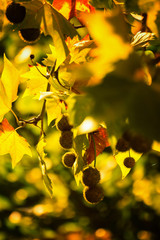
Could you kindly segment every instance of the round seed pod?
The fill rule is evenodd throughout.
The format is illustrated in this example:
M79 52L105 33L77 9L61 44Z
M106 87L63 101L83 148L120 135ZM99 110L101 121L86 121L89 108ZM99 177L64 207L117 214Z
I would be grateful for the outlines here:
M30 43L34 43L39 40L40 36L40 29L38 28L25 28L27 29L23 29L19 30L19 35L21 39L25 42Z
M119 138L116 145L116 149L121 152L124 152L130 149L130 143L126 140L123 138Z
M83 193L84 199L89 203L94 204L98 203L103 200L104 196L104 193L102 187L98 185L97 185L93 187L85 187Z
M151 150L152 142L152 141L147 139L143 136L137 134L132 138L131 143L131 148L135 151L139 153L145 153Z
M69 152L65 153L62 157L62 163L63 163L65 167L71 168L73 165L76 159L76 154L73 152Z
M6 14L5 12L7 18L11 23L16 24L21 23L24 19L26 15L26 8L18 3L12 2L7 6L6 10Z
M128 168L133 168L135 164L135 159L131 157L128 157L124 159L124 165Z
M99 173L98 169L90 167L87 168L83 171L82 182L85 186L93 187L94 186L98 183L99 183L100 179L100 171Z
M123 133L122 138L124 138L126 141L131 142L132 139L135 133L134 134L133 130L128 130L130 129L127 130Z
M62 134L61 135L59 140L60 144L64 149L68 149L72 148L73 142L73 132L71 131L64 131L60 133Z
M73 126L69 124L68 116L64 115L62 115L61 119L57 122L56 126L59 131L66 131L71 130Z

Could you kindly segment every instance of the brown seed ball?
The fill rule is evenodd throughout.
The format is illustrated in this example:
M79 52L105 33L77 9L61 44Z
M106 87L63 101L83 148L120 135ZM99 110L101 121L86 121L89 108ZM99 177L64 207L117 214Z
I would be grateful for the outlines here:
M76 159L76 154L73 152L69 152L65 153L62 157L62 163L63 163L65 167L71 168L73 165Z
M59 140L60 144L64 149L68 149L72 148L73 142L73 132L71 131L64 131L60 133L62 134L61 135Z
M147 139L143 136L137 134L132 138L131 143L131 148L135 151L139 153L145 153L151 150L152 142L152 141Z
M62 131L66 131L71 130L73 126L72 127L69 123L68 117L66 115L62 115L61 119L57 122L56 126L58 130Z
M129 142L131 142L132 139L134 135L134 132L131 130L127 130L123 133L122 138Z
M126 140L123 138L119 138L116 145L116 149L121 152L125 152L125 151L129 150L130 146L130 143Z
M98 169L90 167L87 168L83 171L82 182L84 185L91 187L95 186L100 180L100 171L99 173Z
M97 185L93 187L85 187L83 193L84 199L89 203L93 204L98 203L103 200L104 196L104 193L102 187L98 185Z
M25 42L29 43L33 43L39 40L40 34L40 29L38 28L25 28L27 29L23 29L19 30L19 35L21 39Z
M124 165L128 168L133 168L135 164L135 159L131 157L128 157L124 159Z
M12 2L7 6L6 11L6 16L9 21L14 24L16 24L20 23L24 20L26 13L26 8L18 3Z

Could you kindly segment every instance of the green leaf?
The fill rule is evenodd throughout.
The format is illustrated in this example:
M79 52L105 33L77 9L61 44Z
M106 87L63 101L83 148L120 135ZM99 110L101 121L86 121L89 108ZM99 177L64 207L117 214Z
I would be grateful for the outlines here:
M44 161L42 160L41 159L40 163L42 174L43 180L46 187L51 197L53 197L53 184L47 173L46 165Z
M76 138L74 140L74 145L75 143L74 147L77 155L76 162L74 164L74 175L77 183L78 185L81 178L82 171L85 163L84 162L82 154L83 156L83 150L85 150L86 149L88 144L88 139L87 141L86 135L78 135L80 136L76 136Z
M121 62L117 65L117 69L113 72L107 75L106 76L101 84L93 87L88 88L89 97L91 97L93 104L92 112L93 116L97 118L101 121L105 121L106 122L109 133L115 135L119 137L124 130L125 126L128 124L129 127L149 137L159 141L160 139L160 130L159 126L160 118L159 108L160 104L160 96L156 86L153 85L149 86L145 84L144 79L138 79L133 77L136 72L136 67L132 66L130 58L128 61Z
M51 180L48 175L46 166L45 159L46 153L45 155L44 149L46 145L46 141L45 140L44 135L42 135L41 138L38 143L36 148L37 152L38 152L40 165L42 173L43 181L51 197L53 197L53 184Z
M130 12L140 13L140 10L138 4L138 0L125 0L125 5L126 9Z
M93 103L92 99L90 98L86 95L82 95L80 96L73 96L73 97L68 99L67 104L68 102L68 111L70 116L70 120L74 127L76 127L80 125L83 121L89 114L91 110Z
M90 4L96 8L101 8L112 9L113 7L113 0L91 0L90 3Z

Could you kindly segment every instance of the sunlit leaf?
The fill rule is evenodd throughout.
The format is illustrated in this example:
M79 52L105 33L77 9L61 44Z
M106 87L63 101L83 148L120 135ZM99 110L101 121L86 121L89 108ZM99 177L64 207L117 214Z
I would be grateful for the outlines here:
M89 70L94 73L94 77L101 78L107 73L113 70L114 66L113 67L113 63L121 59L126 59L130 53L131 53L132 49L130 45L127 41L127 25L124 20L122 15L120 11L115 11L109 16L105 16L102 12L98 12L95 14L86 15L84 19L86 23L90 33L95 42L98 47L92 51L93 56L95 56L95 59L89 64L88 65Z
M74 28L69 21L68 21L54 8L49 4L45 3L47 4L44 4L43 21L43 25L44 33L45 35L49 35L53 38L53 42L56 49L57 57L56 65L55 69L57 69L59 66L66 58L69 53L69 51L65 41L66 36L70 36L72 38L77 35L78 35L77 31Z
M88 134L89 142L89 147L86 152L86 160L88 164L92 163L98 155L103 152L103 151L106 147L110 146L110 144L108 140L108 135L106 129L102 127L100 127L100 128L93 132Z
M154 39L155 38L155 34L154 33L144 32L138 32L133 38L131 44L132 46L140 48L141 47L145 47L149 45L149 41Z
M131 168L127 168L124 164L124 162L123 164L125 158L128 157L129 157L129 153L128 151L126 152L119 152L119 153L115 155L115 158L121 170L122 174L122 179L124 179L127 175L130 172ZM130 152L130 156L134 158L135 160L136 163L140 158L143 155L139 153L137 153L131 149Z
M77 155L76 162L74 164L74 175L77 183L78 185L81 178L82 171L85 164L83 158L83 150L85 150L87 146L88 142L86 136L87 135L81 135L77 136L74 140L74 145L75 145L74 147Z
M53 2L53 6L60 11L60 13L64 15L67 19L70 19L74 17L75 16L79 16L79 12L90 12L94 11L94 7L90 5L88 0L54 0Z
M12 108L12 102L13 102L17 99L17 95L18 87L20 79L19 77L19 73L15 67L12 64L6 57L4 54L4 67L1 78L0 83L0 121L2 120L4 115Z
M26 155L32 156L32 154L28 143L23 137L18 134L15 130L9 123L7 119L5 118L0 124L0 155L6 154L9 153L11 157L12 161L12 167L14 168L21 160L23 156L23 155L28 154Z
M58 100L60 99L52 98L54 99L47 99L46 106L47 115L48 119L48 126L51 122L52 121L60 116L62 107L62 103Z
M24 78L28 79L27 84L27 88L28 90L25 94L24 92L24 96L31 95L36 96L38 95L39 97L40 92L45 92L47 88L48 81L45 76L46 76L46 67L39 65L35 66L30 66L30 71L27 72L22 75L20 75ZM38 67L38 71L37 69Z
M52 52L47 54L47 58L43 60L43 64L45 64L47 66L52 66L53 67L57 58L56 48L50 44L49 45L51 51Z

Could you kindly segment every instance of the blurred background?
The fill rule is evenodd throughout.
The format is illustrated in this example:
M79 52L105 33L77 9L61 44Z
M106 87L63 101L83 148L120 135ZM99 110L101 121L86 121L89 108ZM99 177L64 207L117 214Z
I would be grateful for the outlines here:
M47 142L46 151L48 154L46 160L47 169L50 177L53 181L54 197L51 199L43 183L41 171L37 155L33 147L32 151L33 157L24 156L21 162L13 170L11 164L11 160L9 155L0 156L0 240L52 240L56 239L77 240L139 240L160 240L160 157L151 153L144 156L137 162L135 167L124 180L121 180L121 171L111 154L110 149L106 149L97 159L97 168L100 170L102 178L101 183L105 193L105 197L103 201L96 205L87 204L83 197L83 185L77 186L72 170L65 168L61 162L61 158L65 151L59 146L59 133L54 127L50 127L47 131ZM41 62L49 51L49 46L52 42L50 37L45 37L42 33L40 41L33 45L28 45L20 39L16 30L13 31L13 26L6 24L3 32L0 33L0 73L3 69L3 54L5 53L7 57L22 73L29 70L28 64L31 64L29 56L35 54L35 61ZM28 97L22 98L25 87L22 83L19 89L19 99L13 105L14 110L18 115L26 119L39 113L43 102ZM32 126L27 126L26 128L18 130L19 134L23 135L32 146L36 146L39 136L39 129ZM7 114L7 118L12 125L16 128L16 123L14 118L11 114Z

